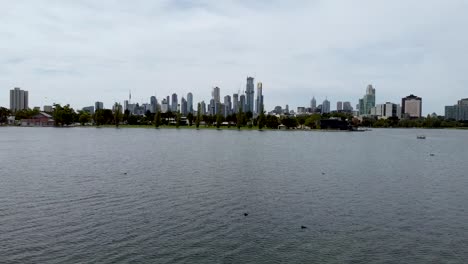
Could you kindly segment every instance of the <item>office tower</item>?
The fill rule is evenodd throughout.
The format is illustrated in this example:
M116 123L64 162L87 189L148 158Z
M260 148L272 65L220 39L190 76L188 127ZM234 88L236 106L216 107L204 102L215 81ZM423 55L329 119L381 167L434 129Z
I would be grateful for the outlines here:
M212 100L213 98L215 102L220 102L220 88L218 87L214 87L212 93Z
M102 110L104 109L103 104L103 102L101 102L97 101L96 103L95 101L95 111Z
M210 99L210 103L208 109L209 107L209 115L212 115L213 116L217 114L216 109L216 103L214 99Z
M388 102L384 103L386 104L376 104L376 106L372 108L371 109L371 113L370 115L386 119L391 117L395 117L400 118L401 116L401 109L400 105Z
M372 85L368 85L366 91L366 95L361 99L359 99L359 115L366 116L366 115L370 115L370 111L372 107L375 107L375 90Z
M246 109L243 111L246 112L250 112L254 113L254 78L250 77L247 77L246 92L245 90L246 98Z
M53 112L53 106L49 105L44 105L43 107L43 111L49 113Z
M239 109L239 95L237 94L233 94L233 103L232 101L233 109L233 113L238 113Z
M311 100L310 106L313 113L314 112L315 112L316 107L317 109L316 100L314 96Z
M162 100L161 105L161 112L164 113L168 112L170 109L167 98L166 98Z
M188 104L187 100L183 97L181 98L180 111L183 116L186 116L188 113Z
M201 110L201 115L206 115L206 103L203 101L200 102Z
M343 102L339 101L337 103L337 111L343 111Z
M155 96L151 96L150 99L150 103L151 107L150 112L152 113L156 113L158 111L157 107L158 105L157 100Z
M322 114L329 113L330 113L330 101L329 101L326 99L325 99L322 104Z
M240 98L239 107L239 111L241 108L244 113L245 113L247 108L246 103L246 97L245 95L241 95Z
M224 98L224 111L225 117L228 115L230 115L232 111L232 107L231 96L227 95Z
M450 106L445 106L445 118L447 119L451 119L459 121L468 121L468 98L466 98L458 101L456 105Z
M343 103L343 111L348 112L352 112L353 110L353 109L350 102L348 101L347 101Z
M401 105L403 117L414 118L420 118L422 114L422 98L416 96L412 94L404 98L402 98L402 105Z
M289 106L290 105L286 104L285 109L285 113L288 114L289 114Z
M178 100L177 95L175 92L173 95L172 93L171 109L172 112L177 112L178 110Z
M264 111L263 98L262 88L262 84L263 83L259 82L257 84L257 91L256 108L256 113L259 114L263 111Z
M283 112L283 110L281 106L276 106L273 111L275 114L281 115Z
M29 100L28 95L28 91L22 90L20 88L16 87L12 90L10 90L10 109L13 113L14 112L21 110L28 109L28 104Z
M187 101L188 113L192 113L192 114L194 113L193 104L193 94L189 92L187 95Z
M93 106L87 106L89 107L84 107L83 106L82 111L87 112L90 114L94 114L95 112L95 107Z

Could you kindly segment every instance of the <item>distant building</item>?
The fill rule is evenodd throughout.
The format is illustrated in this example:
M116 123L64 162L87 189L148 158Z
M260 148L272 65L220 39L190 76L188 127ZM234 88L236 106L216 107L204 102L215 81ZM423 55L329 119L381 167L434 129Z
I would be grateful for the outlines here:
M49 105L44 105L43 107L43 111L49 113L53 112L53 106Z
M203 101L200 102L201 110L201 115L206 115L206 103Z
M89 107L84 107L83 106L82 111L90 113L92 116L95 112L95 110L94 106L87 106Z
M343 102L339 101L337 103L337 109L336 107L337 111L342 111L343 109Z
M353 111L353 107L352 107L350 102L348 101L347 101L343 103L343 111L346 112L351 112Z
M297 107L297 114L305 114L306 112L305 107Z
M372 107L375 107L375 90L372 85L368 85L367 87L365 96L361 99L359 99L359 114L362 116L366 116L372 114L370 113Z
M239 109L243 109L241 110L245 113L247 108L246 103L246 97L245 95L241 95L240 98L239 105Z
M239 109L239 95L237 94L233 94L233 98L232 107L233 113L238 113Z
M10 90L10 108L11 112L15 112L21 110L27 109L30 107L28 106L29 100L28 91L22 90L20 88L16 87L12 90Z
M370 115L385 119L392 117L401 118L401 109L400 105L388 102L384 104L377 104L375 107L371 108L371 113Z
M232 107L231 96L227 95L224 98L224 115L225 117L231 114L232 110Z
M275 114L279 115L283 114L283 110L281 106L276 106L273 111Z
M188 112L188 104L184 97L182 97L181 100L180 109L180 113L181 111L182 116L187 116Z
M151 96L150 99L150 103L151 107L150 112L152 113L156 113L158 110L158 105L157 98L155 96Z
M458 101L456 105L450 106L445 106L445 118L447 119L451 119L459 121L468 121L468 98L466 98Z
M33 116L32 118L28 119L22 119L21 122L21 126L26 126L43 127L47 127L54 126L54 121L52 118L52 116L44 112L40 112L40 113Z
M101 110L104 109L103 102L101 102L97 101L96 103L95 101L95 111Z
M252 77L247 77L246 92L245 90L246 99L246 103L244 112L250 112L254 113L254 78Z
M178 98L176 93L173 93L172 95L171 110L173 112L177 112L178 110Z
M420 118L422 114L422 98L416 96L412 94L404 98L402 98L402 106L401 104L402 109L402 113L404 117L415 118Z
M162 113L166 113L169 112L170 108L169 110L169 105L167 100L166 98L162 100L161 103L161 111Z
M330 101L329 101L326 99L325 99L322 104L322 114L329 113L330 113Z
M193 102L193 94L189 92L187 95L187 101L188 113L192 113L192 114L194 113Z
M313 113L317 107L317 105L315 97L314 96L311 100L310 107L312 110Z
M264 111L263 99L262 86L262 82L259 82L257 85L257 92L256 109L256 113L259 114L260 114L260 112Z
M285 106L285 111L283 111L287 114L291 113L290 112L289 110L289 106L287 103Z

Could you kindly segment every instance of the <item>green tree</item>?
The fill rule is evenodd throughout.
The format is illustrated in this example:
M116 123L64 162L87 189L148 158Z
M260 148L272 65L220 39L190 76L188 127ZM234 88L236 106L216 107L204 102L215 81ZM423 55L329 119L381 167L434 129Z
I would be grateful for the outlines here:
M96 125L96 126L100 126L105 124L104 110L102 109L97 109L99 110L95 111L94 117L94 121Z
M319 114L312 114L312 115L308 117L305 121L305 126L310 127L312 129L316 129L320 128L320 126L319 122L321 118L321 115Z
M4 107L0 107L0 124L2 123L6 123L8 119L8 118L11 114L11 111L8 109Z
M197 116L195 122L196 128L198 129L200 125L201 117L201 103L198 103L197 110Z
M87 123L89 123L91 120L91 116L89 112L85 111L80 111L79 114L78 122L83 126Z
M194 116L193 113L188 113L187 118L187 119L189 122L189 126L192 126L194 120Z
M157 112L155 115L154 124L156 128L160 128L159 127L161 124L161 113L162 112L158 111Z
M263 107L261 107L260 114L257 121L258 125L258 127L261 131L265 125L266 121L266 119L263 109Z
M114 111L113 113L114 117L114 121L116 128L118 128L120 123L122 120L122 106L118 103L116 102L114 105Z
M54 109L52 115L54 119L55 126L63 126L72 124L76 118L76 114L74 110L68 104L62 107L60 104L54 104Z
M176 115L176 128L179 128L181 121L181 115L179 111Z
M243 124L243 122L244 116L242 107L240 107L238 112L237 115L237 120L236 125L239 130L240 130Z
M271 129L278 129L278 127L280 124L278 117L277 117L273 115L267 115L266 118L265 126Z
M218 112L216 119L216 127L219 129L220 128L223 121L223 118L221 114L219 113Z
M298 123L296 118L292 116L293 117L284 117L281 121L282 124L288 128L293 128L297 127Z

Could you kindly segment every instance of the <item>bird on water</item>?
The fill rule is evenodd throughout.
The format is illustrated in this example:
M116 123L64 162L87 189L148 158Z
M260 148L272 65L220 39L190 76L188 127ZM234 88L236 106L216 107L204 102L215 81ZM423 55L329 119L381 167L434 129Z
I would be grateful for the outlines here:
M303 225L302 224L301 229L306 229L307 227Z
M244 216L248 216L248 213L244 213Z

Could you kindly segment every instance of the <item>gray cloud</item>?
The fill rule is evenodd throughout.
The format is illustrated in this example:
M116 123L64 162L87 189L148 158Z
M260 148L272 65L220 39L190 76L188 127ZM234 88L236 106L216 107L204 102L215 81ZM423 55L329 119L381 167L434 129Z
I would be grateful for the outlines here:
M135 99L148 101L154 93L160 98L175 92L182 95L192 91L196 101L209 99L211 86L219 85L223 94L230 94L244 88L246 75L253 75L264 84L265 102L268 110L277 105L288 104L293 107L307 105L312 95L322 101L326 97L333 102L340 100L350 100L355 104L369 82L377 87L377 102L399 102L401 97L413 93L423 97L425 114L431 112L443 113L443 106L466 96L467 79L465 62L468 58L468 38L464 32L468 22L468 2L460 0L398 1L299 1L208 1L165 0L157 1L19 1L5 1L0 8L0 86L5 91L0 94L0 105L8 105L8 90L17 85L29 91L31 105L49 104L53 101L72 104L76 108L92 104L97 100L103 100L108 107L115 101L123 101L131 89Z

